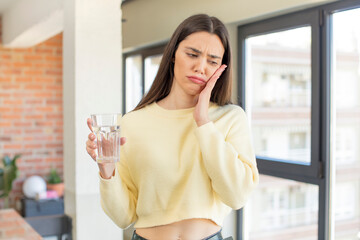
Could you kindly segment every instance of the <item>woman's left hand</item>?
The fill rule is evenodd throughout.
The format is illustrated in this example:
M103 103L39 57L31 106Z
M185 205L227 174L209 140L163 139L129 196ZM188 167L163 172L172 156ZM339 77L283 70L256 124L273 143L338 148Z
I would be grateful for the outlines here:
M199 127L209 122L210 122L208 115L208 109L210 101L211 93L215 85L217 80L221 75L227 66L224 64L220 66L210 78L207 83L204 89L200 92L197 104L196 103L195 109L193 115L198 127Z

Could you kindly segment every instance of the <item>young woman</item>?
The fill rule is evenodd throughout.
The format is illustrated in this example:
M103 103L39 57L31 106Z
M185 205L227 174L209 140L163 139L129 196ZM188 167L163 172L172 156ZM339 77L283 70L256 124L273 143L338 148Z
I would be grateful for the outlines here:
M221 226L224 218L231 210L243 207L250 193L258 183L258 173L247 120L245 113L241 107L231 104L231 56L228 33L223 23L216 18L202 14L192 16L182 22L172 36L165 50L157 75L149 92L132 112L126 114L122 119L121 159L117 164L99 164L100 178L101 204L104 211L119 227L124 228L135 222L133 239L168 240L178 240L223 239L221 235ZM87 151L92 158L96 159L95 135L90 132L87 143ZM88 124L91 130L91 119Z

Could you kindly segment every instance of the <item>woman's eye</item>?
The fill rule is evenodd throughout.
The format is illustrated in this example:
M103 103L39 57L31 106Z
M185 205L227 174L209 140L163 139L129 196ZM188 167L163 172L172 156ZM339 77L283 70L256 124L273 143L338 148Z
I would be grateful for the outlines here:
M197 55L196 54L188 53L187 54L188 56L193 57L197 57Z
M214 65L218 65L218 63L214 61L210 61L210 64L216 66Z

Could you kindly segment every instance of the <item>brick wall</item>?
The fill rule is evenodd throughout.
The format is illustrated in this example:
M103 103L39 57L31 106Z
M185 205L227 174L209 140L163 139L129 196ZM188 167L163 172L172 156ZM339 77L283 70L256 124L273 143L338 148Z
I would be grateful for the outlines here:
M11 198L13 201L22 195L22 185L27 176L35 175L46 176L52 166L56 167L61 175L63 174L63 137L62 92L62 33L36 46L25 49L9 49L3 47L1 41L2 30L1 17L0 19L0 159L6 154L13 156L16 154L22 154L22 158L18 160L18 166L20 171L20 175L14 183ZM2 199L0 199L0 209L3 203Z

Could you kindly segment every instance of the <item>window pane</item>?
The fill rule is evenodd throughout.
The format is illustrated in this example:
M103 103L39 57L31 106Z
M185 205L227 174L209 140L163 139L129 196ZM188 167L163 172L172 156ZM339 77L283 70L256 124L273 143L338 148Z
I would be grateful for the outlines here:
M157 73L161 61L162 55L161 53L160 55L156 55L147 57L145 60L145 93L147 93L151 86Z
M256 155L265 157L274 158L291 162L297 162L310 164L311 114L311 27L309 26L259 36L251 37L246 40L246 109L251 119Z
M128 57L127 56L125 66L126 64L126 89L125 93L126 97L126 112L128 112L134 109L141 99L142 97L142 63L142 56L139 55L135 56Z
M261 175L259 185L250 198L245 208L244 215L244 222L250 226L245 227L245 239L248 240L302 240L317 240L318 222L318 186L290 180L286 180L279 178Z
M333 15L333 46L332 91L332 105L333 113L332 129L333 133L332 148L334 166L336 173L333 204L333 209L335 217L335 240L347 240L360 239L360 136L360 30L359 26L360 18L360 9L356 9L337 13Z

